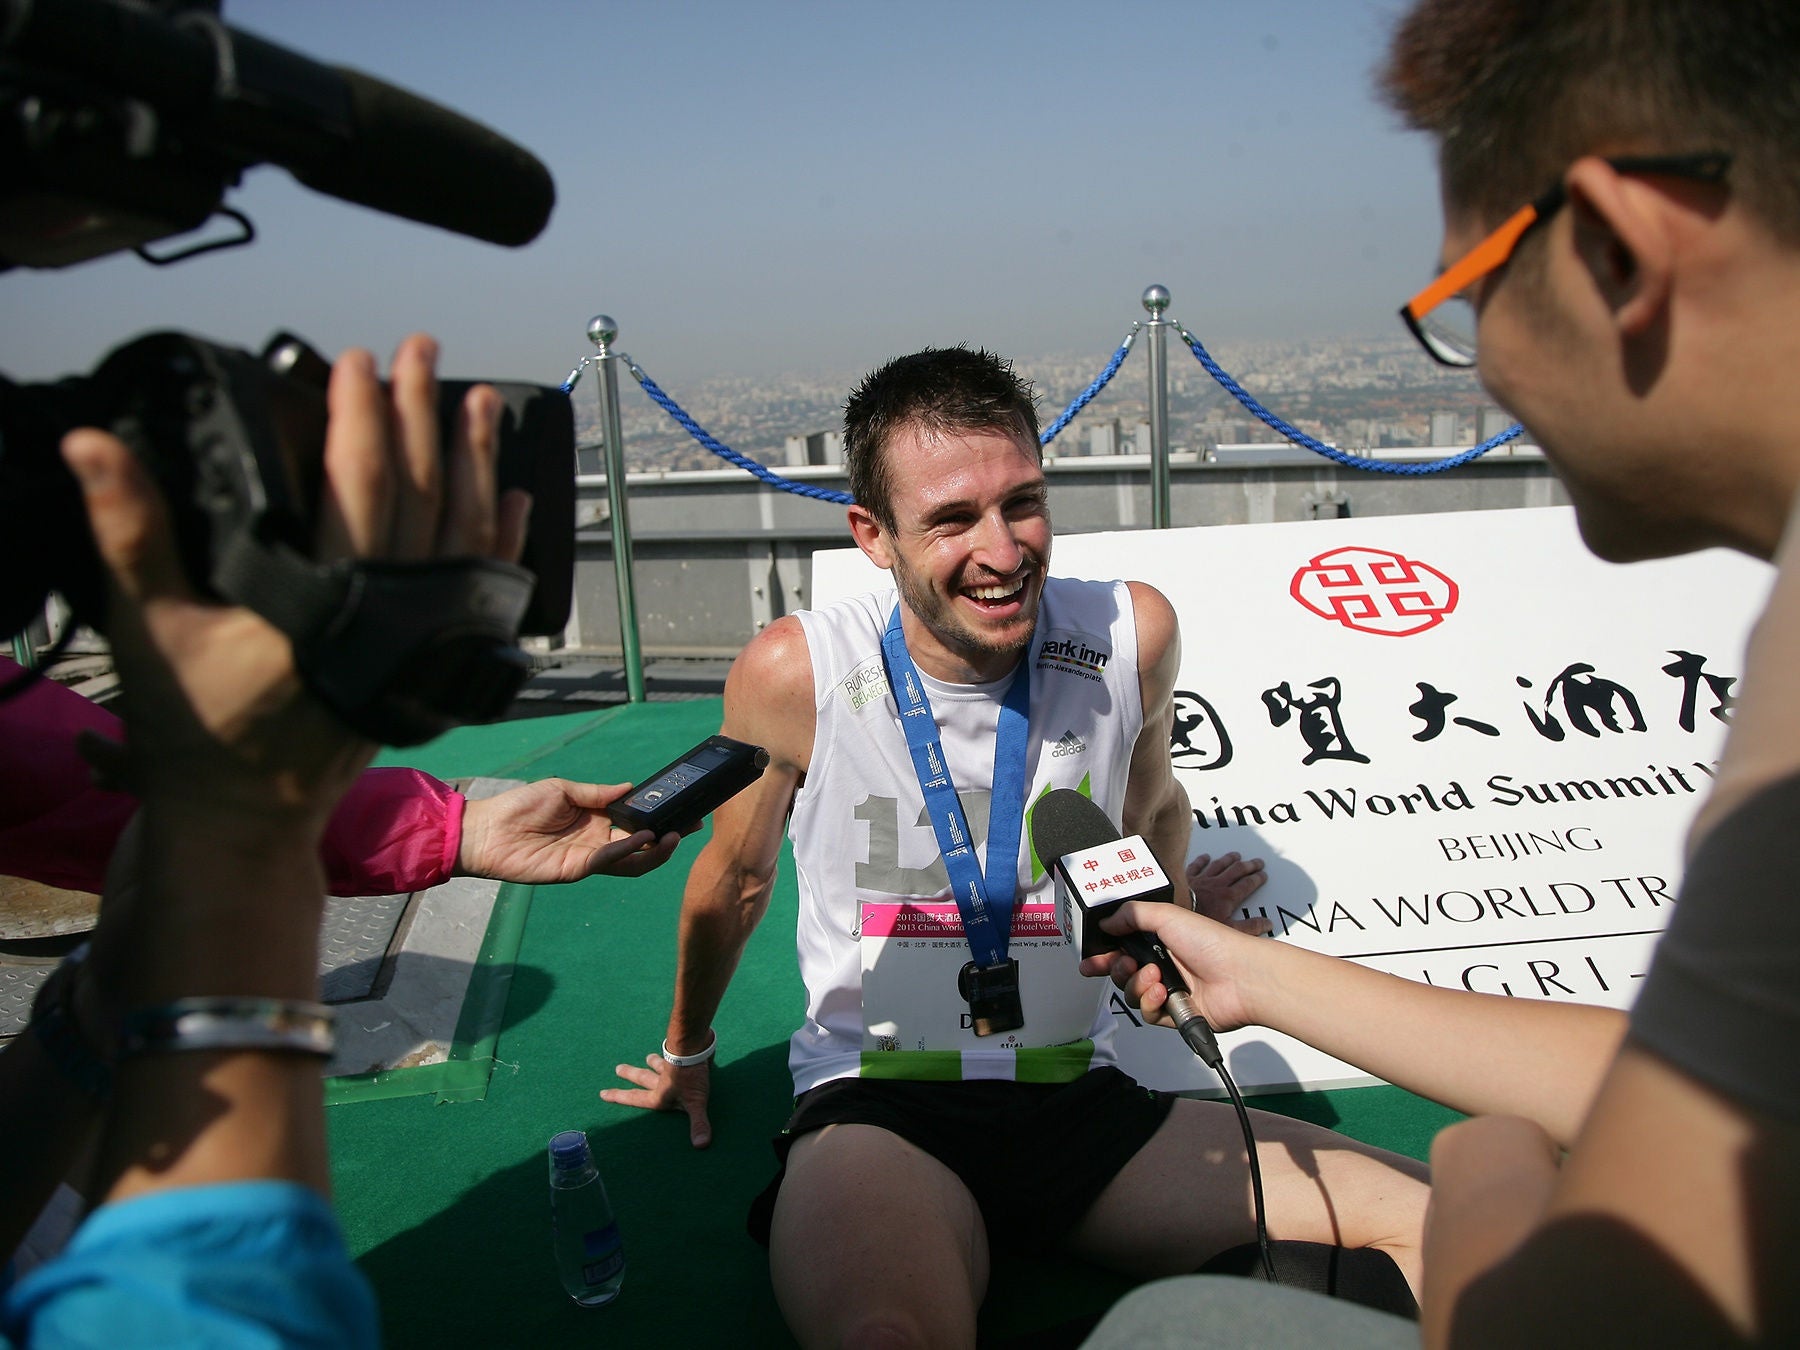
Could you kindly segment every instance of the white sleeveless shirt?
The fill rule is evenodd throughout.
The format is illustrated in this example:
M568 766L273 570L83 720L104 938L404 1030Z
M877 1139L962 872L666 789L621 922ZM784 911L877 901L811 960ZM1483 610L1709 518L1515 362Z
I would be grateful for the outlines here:
M1025 1026L1014 1032L978 1038L956 978L971 956L881 660L881 638L897 600L890 590L799 613L814 675L816 723L810 766L788 822L799 872L798 952L808 1016L789 1044L796 1095L837 1077L1068 1081L1112 1061L1108 981L1081 977L1076 949L1059 927L1052 877L1030 849L1029 808L1052 788L1080 789L1117 822L1122 816L1130 755L1142 725L1135 621L1127 584L1050 578L1027 656L1031 666L1026 803L1008 955L1018 960ZM922 673L950 771L984 868L999 709L1012 676L984 685L947 685Z

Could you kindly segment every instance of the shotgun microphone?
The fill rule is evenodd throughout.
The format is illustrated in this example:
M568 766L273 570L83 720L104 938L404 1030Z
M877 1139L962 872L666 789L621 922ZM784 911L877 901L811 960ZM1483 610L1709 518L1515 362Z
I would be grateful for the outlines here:
M58 267L194 229L218 209L226 191L253 165L274 163L317 192L493 243L519 247L538 236L556 200L553 179L540 160L499 133L420 96L351 69L325 64L220 21L217 0L0 0L0 236L0 266Z
M1223 1059L1212 1030L1194 1006L1189 989L1170 952L1156 937L1135 931L1120 935L1105 932L1099 924L1128 900L1172 902L1173 888L1142 835L1123 836L1098 805L1074 790L1057 788L1044 796L1031 810L1030 827L1034 852L1054 869L1060 881L1063 926L1077 944L1082 958L1122 949L1140 966L1156 964L1168 994L1167 1008L1181 1037L1210 1068L1219 1069Z

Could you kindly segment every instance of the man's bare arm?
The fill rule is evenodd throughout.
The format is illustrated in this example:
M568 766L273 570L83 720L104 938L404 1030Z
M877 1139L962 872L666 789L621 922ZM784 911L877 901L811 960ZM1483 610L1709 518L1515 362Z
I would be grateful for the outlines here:
M1139 684L1144 723L1132 751L1122 823L1123 832L1141 834L1172 879L1175 903L1192 908L1197 900L1201 911L1224 922L1264 884L1266 876L1260 859L1242 860L1233 854L1206 860L1193 872L1184 866L1192 831L1192 817L1188 797L1173 772L1169 749L1174 720L1174 695L1181 657L1179 625L1172 606L1156 589L1134 581L1129 586L1137 625ZM1268 931L1266 919L1239 921L1249 932Z
M714 813L712 835L689 871L680 921L674 1001L666 1037L669 1052L681 1056L703 1053L712 1042L714 1018L749 939L767 908L786 817L810 759L815 722L811 665L804 632L791 616L771 625L741 652L727 681L722 734L765 748L770 761L761 778ZM644 1067L620 1064L616 1072L635 1087L606 1089L599 1095L608 1102L648 1109L687 1111L694 1147L706 1147L712 1139L707 1109L711 1065L675 1066L658 1054L650 1054Z

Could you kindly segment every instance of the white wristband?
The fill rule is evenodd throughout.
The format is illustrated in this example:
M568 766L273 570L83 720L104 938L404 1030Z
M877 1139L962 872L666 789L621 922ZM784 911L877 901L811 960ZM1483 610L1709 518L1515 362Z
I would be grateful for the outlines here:
M711 1061L714 1057L717 1047L717 1036L715 1030L709 1043L702 1051L689 1055L678 1055L671 1052L665 1036L661 1046L661 1055L666 1062L676 1067L691 1067Z

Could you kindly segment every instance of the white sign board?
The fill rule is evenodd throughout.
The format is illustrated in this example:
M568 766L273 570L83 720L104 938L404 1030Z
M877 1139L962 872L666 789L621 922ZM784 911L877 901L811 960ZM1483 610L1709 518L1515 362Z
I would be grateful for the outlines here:
M1169 597L1181 619L1183 646L1173 758L1197 819L1189 854L1234 852L1266 858L1270 880L1251 903L1284 940L1440 986L1629 1007L1679 883L1684 835L1720 752L1749 629L1773 578L1767 566L1724 551L1621 567L1598 562L1581 543L1568 507L1071 536L1056 540L1051 569L1061 576L1143 579ZM1239 1086L1266 1090L1370 1081L1356 1070L1285 1037L1250 1028L1221 1038ZM1118 1040L1123 1067L1152 1086L1206 1091L1217 1085L1170 1031L1132 1026ZM857 550L814 555L815 604L889 583Z

